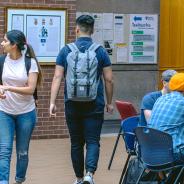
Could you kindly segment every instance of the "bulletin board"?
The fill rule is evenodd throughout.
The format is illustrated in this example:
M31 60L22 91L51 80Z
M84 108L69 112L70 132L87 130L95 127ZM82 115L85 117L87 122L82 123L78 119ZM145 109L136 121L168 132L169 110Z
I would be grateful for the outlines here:
M50 9L52 8L46 9L25 9L9 8L9 6L6 10L6 17L7 31L15 29L24 32L25 35L27 39L27 41L33 48L35 52L37 58L39 62L48 63L54 63L57 56L61 48L65 45L66 39L66 26L67 14L65 9Z
M147 63L157 63L158 37L158 14L125 14L105 13L77 12L77 17L83 14L87 14L92 16L95 20L94 33L92 37L94 41L104 46L106 49L113 63L130 63L135 64L133 63L139 64L138 63L142 64Z

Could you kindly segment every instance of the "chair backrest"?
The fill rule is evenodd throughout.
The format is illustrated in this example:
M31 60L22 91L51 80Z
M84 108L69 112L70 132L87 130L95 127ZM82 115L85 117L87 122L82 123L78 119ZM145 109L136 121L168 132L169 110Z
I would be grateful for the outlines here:
M118 110L121 117L121 121L122 120L129 117L137 115L137 112L132 103L124 101L117 100L115 101L116 105L116 106Z
M127 152L135 152L135 129L138 125L139 121L139 116L134 116L127 118L123 120L122 119L121 125L123 136Z
M142 127L137 127L135 130L135 132L138 142L140 150L140 154L141 158L146 165L149 166L158 166L160 165L172 163L174 161L173 156L173 145L172 136L166 133L152 128Z

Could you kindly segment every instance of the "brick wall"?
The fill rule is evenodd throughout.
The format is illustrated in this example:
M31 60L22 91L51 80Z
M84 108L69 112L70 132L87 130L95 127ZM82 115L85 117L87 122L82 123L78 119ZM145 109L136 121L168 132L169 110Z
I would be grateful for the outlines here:
M50 89L52 80L55 66L49 65L43 66L42 64L43 77L44 79L42 88L38 89L39 102L38 105L38 122L32 137L35 139L46 138L63 138L68 137L68 133L65 121L64 111L63 96L63 82L61 85L60 91L56 103L58 108L57 111L57 118L49 118L49 109ZM22 8L26 7L43 8L67 8L68 12L68 37L67 39L69 43L75 39L74 28L75 24L76 6L76 0L0 0L0 42L1 42L5 32L5 7L17 7ZM2 49L0 49L0 53L2 53Z

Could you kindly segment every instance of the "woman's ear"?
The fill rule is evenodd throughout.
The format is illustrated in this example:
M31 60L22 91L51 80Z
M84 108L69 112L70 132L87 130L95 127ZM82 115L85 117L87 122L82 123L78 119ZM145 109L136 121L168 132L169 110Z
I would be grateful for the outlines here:
M16 44L11 44L12 49L18 49L18 48Z

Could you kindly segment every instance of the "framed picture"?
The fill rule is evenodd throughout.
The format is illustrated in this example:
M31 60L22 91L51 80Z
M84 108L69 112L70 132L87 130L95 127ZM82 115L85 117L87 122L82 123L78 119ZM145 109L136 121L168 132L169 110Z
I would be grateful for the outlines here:
M59 52L61 48L65 45L66 41L66 36L67 31L66 29L67 13L66 9L35 9L11 8L7 8L6 11L7 31L15 29L17 30L21 30L25 35L27 39L27 43L31 45L33 48L37 57L39 62L44 63L54 63Z

